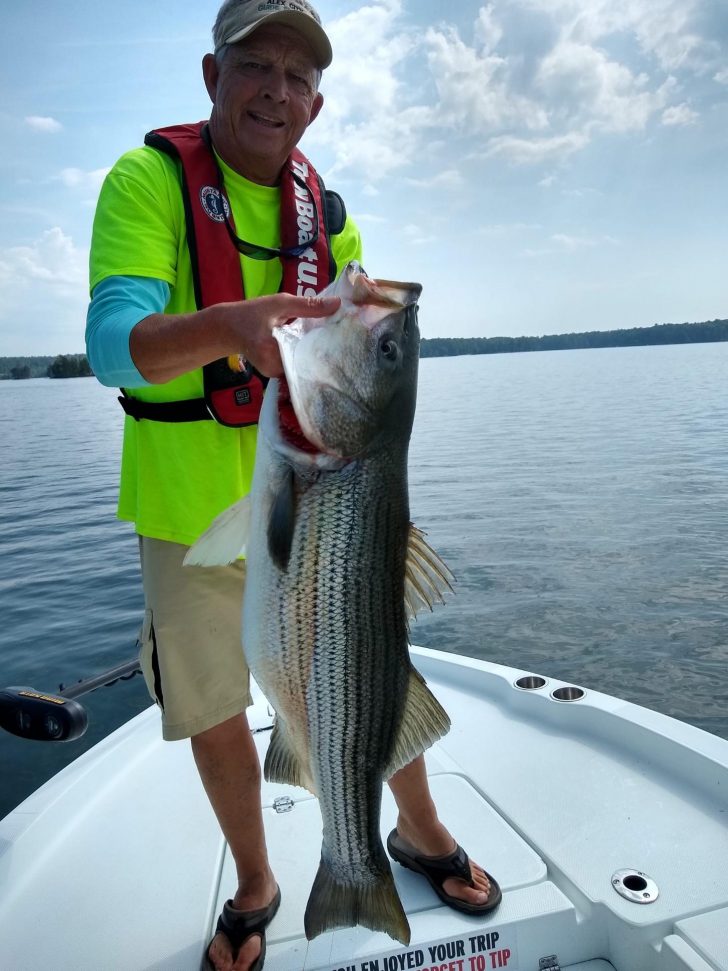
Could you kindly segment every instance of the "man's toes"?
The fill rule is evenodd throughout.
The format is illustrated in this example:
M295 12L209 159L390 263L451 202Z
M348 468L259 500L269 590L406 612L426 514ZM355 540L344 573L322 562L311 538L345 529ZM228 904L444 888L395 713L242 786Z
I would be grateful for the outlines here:
M243 942L240 948L237 959L232 966L232 971L248 971L253 965L260 954L262 943L262 937L258 934L253 934Z
M459 878L449 878L443 885L445 892L451 896L471 904L478 905L487 902L488 892L489 888L469 885Z
M219 933L214 938L209 948L208 955L208 959L215 971L230 971L233 967L232 954L229 939L223 934Z

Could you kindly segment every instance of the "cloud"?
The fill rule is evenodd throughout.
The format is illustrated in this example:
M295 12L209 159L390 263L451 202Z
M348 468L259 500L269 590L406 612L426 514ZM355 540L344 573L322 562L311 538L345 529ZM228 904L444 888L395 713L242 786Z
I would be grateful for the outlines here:
M579 122L610 132L624 132L644 129L651 116L664 107L675 84L674 79L669 78L654 90L650 90L648 76L644 73L636 74L626 66L610 58L602 51L588 45L562 39L541 62L537 76L537 82L551 102L559 105L558 111L572 123Z
M54 179L59 181L68 188L79 188L93 192L97 194L110 168L106 167L88 171L72 167L62 169Z
M454 169L447 169L427 178L408 178L405 180L408 184L418 188L431 188L436 187L455 188L459 188L463 185L464 181L461 173Z
M62 124L53 118L45 116L25 116L24 123L33 130L46 133L55 133L61 131L63 128Z
M585 147L589 142L589 136L582 132L572 132L562 135L531 139L508 135L499 136L491 139L485 152L485 157L499 157L517 165L531 165L562 160Z
M685 103L665 109L662 114L662 124L668 126L682 126L694 124L699 117L698 113L691 109L686 103Z
M77 291L79 287L84 291L87 275L88 251L76 248L71 237L65 235L60 227L52 227L29 245L10 247L0 251L0 287L4 290L19 289L30 286L44 286L58 294L68 295Z
M720 51L719 44L700 35L699 23L704 7L702 0L517 0L524 8L543 12L552 16L560 23L563 39L592 46L614 36L633 36L644 54L650 56L663 71L674 71L685 68L701 71L714 62Z
M77 352L83 346L85 317L87 302L88 250L75 245L71 237L66 235L60 227L52 227L28 245L10 247L0 250L0 320L4 333L3 345L5 354L33 354Z
M490 51L487 47L471 47L464 42L454 27L446 26L439 29L429 28L425 37L428 65L438 93L438 102L435 114L439 124L473 134L489 134L506 126L523 126L530 130L542 130L549 125L548 113L542 105L518 92L511 76L511 63L509 59Z
M402 229L402 233L405 237L408 243L415 245L424 245L436 241L437 237L434 235L425 231L419 226L415 224L407 224Z
M520 165L559 164L606 136L644 132L655 123L679 128L697 120L700 103L688 108L684 91L693 76L711 75L718 83L728 83L728 69L709 25L706 0L495 0L473 5L472 20L455 24L455 9L418 33L402 0L373 0L327 24L337 55L324 78L326 109L306 137L320 159L324 148L330 155L326 177L354 178L370 192L396 172L406 176L410 185L429 184L429 178L411 170L428 159L428 170L442 168L441 185L459 184L450 160L456 151L464 158L494 158Z

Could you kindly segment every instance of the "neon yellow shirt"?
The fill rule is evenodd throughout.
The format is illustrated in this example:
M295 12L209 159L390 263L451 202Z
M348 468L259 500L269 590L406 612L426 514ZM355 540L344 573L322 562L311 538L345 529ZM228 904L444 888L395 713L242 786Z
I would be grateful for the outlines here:
M191 545L218 514L250 490L256 445L257 427L229 428L210 421L171 423L141 420L125 417L118 518L133 522L140 535ZM184 313L196 310L181 191L181 164L146 145L124 155L109 173L102 188L95 216L90 258L90 289L108 276L137 276L165 280L171 287L166 314ZM226 190L239 236L268 247L280 247L280 189L249 182L218 159L224 173ZM165 384L136 388L130 393L144 401L175 401L203 396L202 370L198 368ZM278 292L282 276L281 260L257 261L241 256L246 297L250 298ZM361 240L356 226L349 218L341 234L331 238L337 273L352 259L361 260Z

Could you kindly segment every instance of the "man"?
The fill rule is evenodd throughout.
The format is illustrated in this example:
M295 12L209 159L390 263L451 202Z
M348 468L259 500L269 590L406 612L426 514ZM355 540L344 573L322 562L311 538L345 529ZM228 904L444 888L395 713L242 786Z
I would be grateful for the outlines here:
M135 523L139 538L146 607L141 660L147 686L161 709L165 739L190 738L199 773L237 867L238 887L221 916L206 958L219 971L261 969L265 952L265 928L276 912L281 895L268 863L260 804L260 768L244 710L250 702L247 670L241 649L240 612L244 579L244 562L207 570L181 567L186 551L216 515L249 490L254 459L256 410L264 378L283 374L273 327L297 316L327 316L338 308L338 298L317 298L314 293L362 249L354 223L323 194L311 165L293 150L324 104L317 84L332 56L329 41L312 6L303 0L225 0L213 30L215 53L203 57L203 78L213 106L208 125L177 126L148 135L146 146L129 152L112 169L101 192L93 232L87 348L92 367L102 383L124 387L126 419L118 516ZM501 892L480 866L471 865L436 815L421 757L389 780L400 813L392 847L400 860L427 871L429 857L438 857L426 874L442 898L455 907L478 913L496 906Z

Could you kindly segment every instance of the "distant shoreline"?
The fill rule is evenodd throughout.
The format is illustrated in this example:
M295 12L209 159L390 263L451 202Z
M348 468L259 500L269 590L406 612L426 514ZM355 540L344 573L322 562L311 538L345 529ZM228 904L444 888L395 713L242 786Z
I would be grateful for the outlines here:
M542 336L450 338L422 338L420 352L421 358L484 354L515 353L537 351L719 342L728 341L728 319L718 319L699 323L665 324L607 331L593 331ZM84 354L69 355L0 357L0 380L19 380L28 378L49 377L55 378L93 376Z
M720 342L728 340L728 320L716 320L701 323L665 324L607 331L595 331L550 335L538 337L446 338L422 339L420 357L455 356L469 354L491 354L554 350L581 349Z

